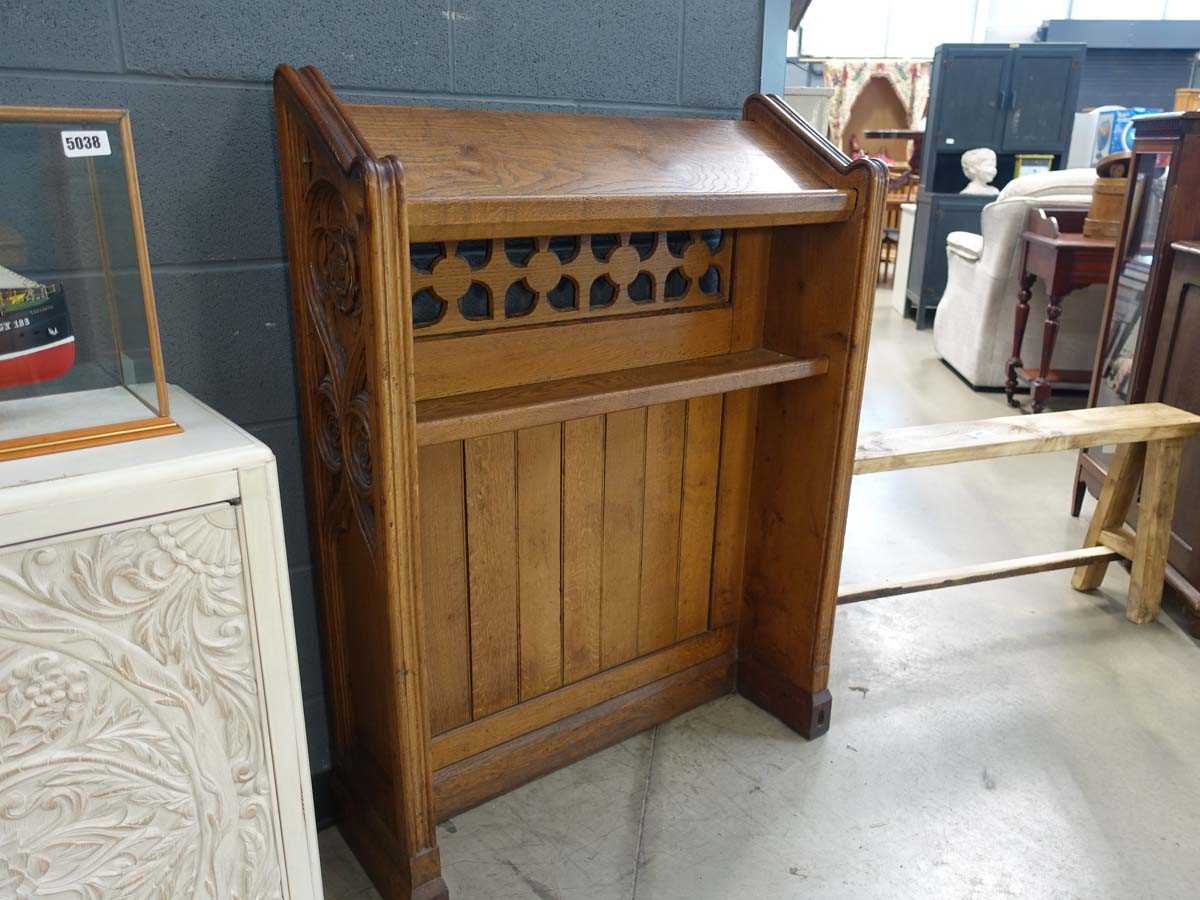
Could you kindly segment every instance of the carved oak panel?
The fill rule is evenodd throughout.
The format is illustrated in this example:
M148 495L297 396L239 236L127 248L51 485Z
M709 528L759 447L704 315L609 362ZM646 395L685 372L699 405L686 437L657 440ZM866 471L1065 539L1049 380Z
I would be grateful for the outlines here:
M375 506L372 491L370 402L362 280L360 276L362 213L351 213L338 187L325 177L315 175L302 202L306 234L298 261L309 317L296 327L312 329L318 410L315 444L324 471L312 474L325 480L329 519L340 529L347 528L351 514L357 522L369 549L375 547Z
M235 509L225 504L172 517L0 550L0 897L70 896L88 898L280 898L282 894L271 769L261 722L265 715L257 672Z

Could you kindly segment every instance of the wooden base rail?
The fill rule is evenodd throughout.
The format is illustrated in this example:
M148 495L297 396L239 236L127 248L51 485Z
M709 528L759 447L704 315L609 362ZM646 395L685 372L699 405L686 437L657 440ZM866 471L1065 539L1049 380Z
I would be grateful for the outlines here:
M935 571L901 579L890 578L840 587L838 597L838 606L867 600L994 580L1067 568L1074 568L1084 563L1109 562L1120 558L1122 554L1104 546L1070 550Z
M1104 484L1082 549L1072 550L936 571L908 577L840 587L838 605L890 596L1074 567L1072 587L1083 592L1099 587L1109 563L1122 558L1132 563L1127 618L1138 624L1154 621L1160 605L1183 440L1200 431L1200 416L1159 403L1133 405L895 429L862 435L857 448L854 473L861 474L1113 444L1120 445ZM1141 484L1137 532L1123 525Z

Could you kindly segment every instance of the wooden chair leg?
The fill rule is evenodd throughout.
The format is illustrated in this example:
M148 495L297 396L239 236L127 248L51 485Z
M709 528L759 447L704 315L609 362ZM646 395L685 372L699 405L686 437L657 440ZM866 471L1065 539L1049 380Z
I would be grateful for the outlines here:
M1101 532L1120 528L1136 492L1146 456L1146 443L1120 445L1110 466L1083 544L1084 548L1099 546ZM1076 590L1089 591L1099 587L1107 571L1108 561L1100 561L1076 567L1072 579L1072 585Z
M1151 622L1157 617L1161 602L1183 443L1182 438L1151 442L1147 449L1139 508L1131 578L1126 615L1131 622L1142 624Z

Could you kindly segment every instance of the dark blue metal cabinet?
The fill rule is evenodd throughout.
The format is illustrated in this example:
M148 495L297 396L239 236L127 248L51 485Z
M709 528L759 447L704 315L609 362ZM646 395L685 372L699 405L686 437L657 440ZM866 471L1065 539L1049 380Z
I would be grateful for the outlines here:
M1083 46L1050 44L1019 47L1012 51L1009 84L1004 104L1003 133L1000 149L1005 152L1056 152L1069 146L1081 76L1084 51Z
M961 154L976 147L991 148L997 155L996 187L1002 188L1013 178L1018 153L1052 154L1057 168L1065 160L1079 92L1085 45L1073 43L1044 43L1036 44L945 44L938 47L934 59L928 115L928 140L924 141L921 176L905 310L914 315L918 329L929 326L947 282L946 236L954 230L980 232L980 210L995 197L965 196L958 193L968 182L961 169Z
M921 194L918 198L908 282L906 286L906 315L913 315L917 329L926 328L930 324L947 282L948 264L946 253L946 238L952 231L980 232L981 210L995 197L951 194Z
M1003 137L1004 119L1001 113L1009 84L1012 55L1009 46L944 45L938 48L931 79L930 110L934 140L924 145L934 151L960 152L975 147L998 147Z
M923 145L922 190L937 192L955 192L966 184L960 169L962 152L983 146L997 152L1000 173L995 183L1000 188L1012 177L1015 153L1051 154L1062 159L1068 147L1079 91L1085 48L1082 44L1043 44L997 45L945 44L938 47L934 58L928 116L930 137Z

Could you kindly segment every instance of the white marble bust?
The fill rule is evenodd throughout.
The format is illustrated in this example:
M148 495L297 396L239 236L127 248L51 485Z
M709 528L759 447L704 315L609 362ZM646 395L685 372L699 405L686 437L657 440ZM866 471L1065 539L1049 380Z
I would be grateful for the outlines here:
M966 151L962 156L961 163L964 174L970 183L959 193L969 195L995 195L999 193L999 189L989 184L997 175L997 161L995 152L987 148L977 148Z

